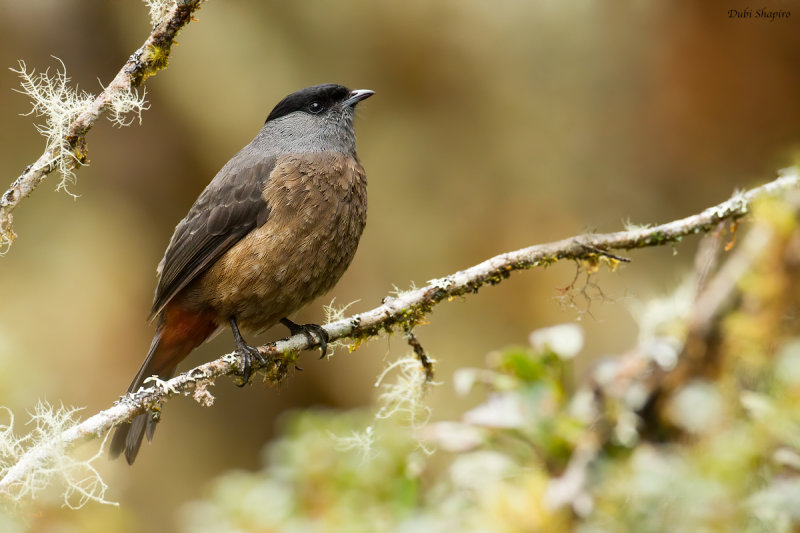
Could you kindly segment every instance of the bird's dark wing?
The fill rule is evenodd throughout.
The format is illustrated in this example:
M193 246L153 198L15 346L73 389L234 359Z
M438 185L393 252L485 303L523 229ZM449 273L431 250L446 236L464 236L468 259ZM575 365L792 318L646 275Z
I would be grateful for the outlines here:
M157 315L174 296L208 268L229 249L253 229L264 224L269 216L269 208L261 193L275 165L275 158L253 160L242 152L229 161L201 194L186 216L177 226L159 268L160 276L155 295L151 316Z

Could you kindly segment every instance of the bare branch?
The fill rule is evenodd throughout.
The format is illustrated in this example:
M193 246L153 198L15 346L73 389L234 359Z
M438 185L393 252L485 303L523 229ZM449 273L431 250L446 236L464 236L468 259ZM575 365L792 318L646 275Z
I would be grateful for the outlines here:
M508 277L511 272L549 264L565 259L589 262L608 261L612 267L616 257L609 250L625 250L673 243L688 235L707 232L717 227L720 222L738 220L749 212L751 202L758 197L783 193L800 185L800 175L795 168L776 180L743 193L737 193L730 199L701 213L661 225L607 234L587 234L547 244L536 245L493 257L479 264L445 277L430 281L428 285L384 298L382 305L371 310L324 325L330 341L347 338L359 343L382 332L408 331L422 322L436 304L459 296L477 292L481 286L498 284ZM159 411L163 402L176 395L190 395L197 387L206 388L218 377L235 374L241 370L239 358L232 353L181 374L166 382L125 396L111 408L96 414L60 435L59 444L67 447L100 437L113 427L148 410ZM258 348L268 361L265 365L256 364L257 369L265 371L265 381L276 384L285 378L298 353L312 346L304 334L300 334L278 341ZM36 466L46 442L28 451L0 480L0 493L8 491Z
M199 7L203 0L176 0L155 26L143 45L131 56L110 84L92 102L88 103L71 123L62 138L49 143L43 154L33 163L27 166L23 172L0 198L0 253L9 248L15 238L12 212L21 200L29 196L43 179L56 169L72 169L87 161L86 134L100 117L109 112L118 117L117 102L129 100L128 96L148 78L167 66L167 61L176 33L192 20L192 15Z

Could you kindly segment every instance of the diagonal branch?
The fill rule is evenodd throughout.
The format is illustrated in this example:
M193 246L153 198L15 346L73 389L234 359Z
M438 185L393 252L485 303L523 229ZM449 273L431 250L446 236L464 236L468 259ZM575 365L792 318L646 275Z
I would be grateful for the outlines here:
M781 306L781 297L752 290L758 283L752 277L789 278L796 263L790 242L798 235L795 227L790 238L785 219L764 217L762 213L716 271L706 280L711 268L702 264L693 301L679 316L687 329L678 336L647 337L625 353L594 368L573 400L583 395L589 400L582 408L585 425L564 471L548 484L546 501L551 511L568 505L578 512L584 498L591 498L591 471L612 443L619 440L618 427L632 424L638 439L675 442L675 437L665 437L666 433L691 435L690 440L700 436L675 423L670 404L681 390L698 382L711 383L720 380L721 367L733 364L721 360L732 357L729 350L738 343L722 331L731 315L763 313L746 294L754 292L769 300L771 306ZM781 328L759 320L758 325L759 335L773 346L777 343L775 332ZM785 206L796 213L800 206L800 197L787 195ZM706 249L720 248L721 235L710 233ZM739 388L727 381L724 390ZM621 421L630 414L635 423ZM733 329L742 330L741 323ZM789 289L787 297L794 293Z
M358 343L383 332L410 331L423 321L434 305L454 297L477 292L482 286L499 284L514 271L550 264L563 259L579 260L595 264L603 259L613 265L616 257L610 250L627 250L679 242L684 236L707 232L717 227L720 222L732 222L748 214L753 200L760 197L779 194L800 187L800 173L795 167L775 180L746 192L736 194L728 200L692 216L657 226L605 234L586 234L551 243L537 245L498 255L469 268L429 282L426 286L385 298L379 307L323 326L331 341L348 338ZM163 402L176 395L193 395L203 405L210 403L206 389L216 378L237 373L240 369L239 359L232 353L181 374L170 380L125 396L111 408L96 414L58 436L61 445L74 446L82 442L99 438L111 428L148 410L159 410ZM255 366L265 371L267 383L277 383L286 377L297 353L312 346L303 333L262 346L258 349L267 358L267 364ZM23 479L27 472L35 468L45 455L48 442L32 447L0 480L0 493L8 491Z
M70 168L87 161L87 153L85 136L97 120L107 112L116 98L142 85L145 80L167 66L167 61L176 33L192 20L192 15L199 7L203 0L177 0L157 23L144 43L128 60L112 81L71 123L63 143L51 143L50 147L33 163L27 166L23 172L0 197L0 252L8 248L16 237L12 227L13 219L12 212L23 199L30 195L44 178L58 168L66 154L72 157L65 165Z

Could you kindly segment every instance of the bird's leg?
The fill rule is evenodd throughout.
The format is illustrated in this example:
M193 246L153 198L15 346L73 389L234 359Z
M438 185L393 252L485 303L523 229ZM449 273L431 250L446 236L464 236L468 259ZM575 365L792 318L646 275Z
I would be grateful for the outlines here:
M252 373L252 365L254 359L258 359L261 364L266 364L266 359L256 348L246 343L239 330L235 317L231 317L230 322L236 346L237 351L242 359L242 374L243 382L237 386L242 387L248 383Z
M289 329L291 335L302 334L307 338L310 343L316 343L312 332L319 338L319 346L322 352L320 358L321 359L325 357L327 350L327 343L330 337L322 326L315 324L296 324L287 318L283 318L279 321Z

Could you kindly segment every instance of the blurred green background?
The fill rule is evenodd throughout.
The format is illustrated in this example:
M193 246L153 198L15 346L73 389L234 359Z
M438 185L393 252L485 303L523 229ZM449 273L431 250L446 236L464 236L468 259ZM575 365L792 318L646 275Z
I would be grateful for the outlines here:
M150 107L139 126L120 129L101 122L88 135L90 166L81 169L71 190L79 199L52 192L58 180L51 176L15 213L16 244L0 265L0 402L21 416L40 399L101 411L123 393L148 348L153 327L145 323L155 283L155 269L174 227L215 172L257 132L273 105L290 91L328 81L377 91L359 110L356 123L359 153L369 178L369 220L357 256L337 288L292 318L301 321L323 321L322 305L358 301L349 311L372 309L396 285L403 288L467 267L494 254L587 231L615 231L627 220L651 224L685 216L727 198L733 191L772 179L774 170L796 161L800 143L800 8L787 20L728 19L727 9L746 6L745 2L627 2L342 1L338 2L211 0L179 36L167 70L146 82ZM140 531L157 522L173 528L179 507L204 493L213 477L233 468L252 469L259 465L261 448L279 427L282 411L311 406L346 408L367 405L375 394L374 379L386 363L408 350L398 336L375 340L353 353L318 362L313 354L303 355L303 369L276 390L257 385L240 390L224 379L215 386L216 406L206 410L187 398L169 402L153 446L146 446L132 469L122 461L99 464L119 509L94 507L66 517L43 513L33 519L38 531L104 531L110 520L121 530ZM632 265L597 278L608 300L576 301L578 311L557 301L558 289L571 282L576 266L565 264L520 274L475 296L439 306L417 336L438 363L439 386L430 396L436 419L454 416L465 408L451 391L452 369L480 363L488 350L524 342L532 329L580 318L587 333L585 369L594 357L623 352L636 338L630 303L671 290L691 267L694 240L678 247L635 252ZM150 28L144 3L95 0L0 0L0 64L15 68L19 58L38 71L59 66L51 54L63 60L75 85L96 94L143 41ZM0 173L7 184L40 155L45 143L36 133L13 72L0 68ZM233 350L229 332L194 352L183 369ZM774 2L768 8L796 9L796 2ZM278 327L261 341L286 335Z

